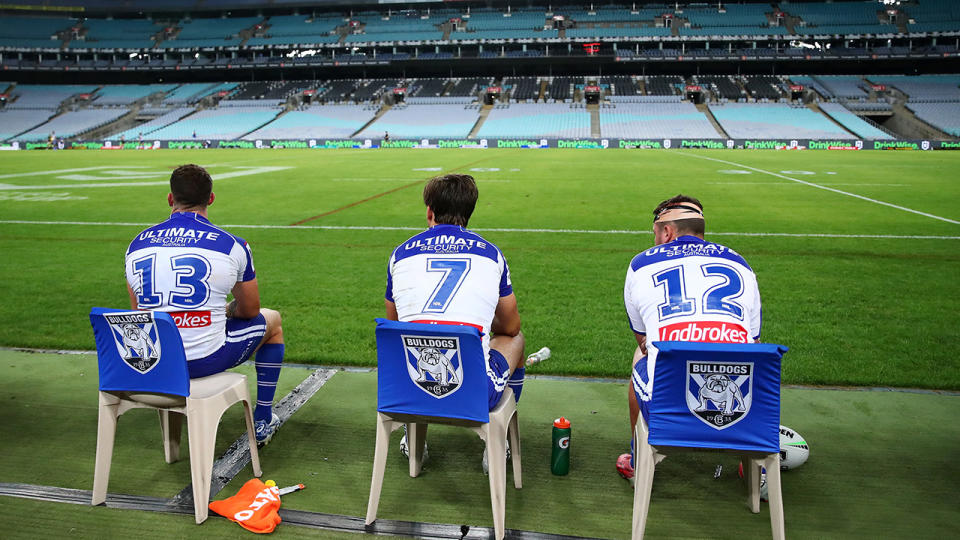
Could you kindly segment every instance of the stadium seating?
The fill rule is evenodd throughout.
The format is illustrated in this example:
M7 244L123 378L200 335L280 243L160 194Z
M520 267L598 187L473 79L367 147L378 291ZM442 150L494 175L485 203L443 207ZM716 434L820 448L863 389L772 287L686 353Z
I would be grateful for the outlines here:
M678 88L684 84L683 78L676 76L650 76L645 78L646 95L673 96L678 94Z
M757 138L778 139L795 139L799 138L822 139L854 139L853 135L839 127L824 116L804 107L795 107L783 104L730 103L723 105L711 104L710 109L717 121L730 137L750 139Z
M909 25L909 31L914 32L956 31L960 26L960 5L954 0L924 0L918 3L912 3L905 7L905 11L917 22Z
M117 133L109 138L119 139L122 138L126 140L137 140L139 136L149 137L151 133L176 121L195 111L190 107L182 107L169 110L165 110L158 116L138 126ZM146 110L141 110L142 114Z
M583 108L571 108L569 104L551 103L539 104L517 103L504 108L495 108L490 111L488 116L477 133L476 137L545 137L588 138L590 134L590 116Z
M280 113L280 109L263 107L228 107L202 110L184 119L159 129L150 134L150 139L163 140L190 139L233 140L259 128L273 119Z
M63 101L75 95L82 94L91 94L97 90L97 85L26 85L22 84L15 86L11 94L17 99L5 106L9 109L57 109Z
M921 102L960 102L960 75L926 75L910 76L885 75L881 76L869 76L871 82L895 87L907 95L910 103Z
M716 138L720 136L707 117L688 101L680 103L619 103L614 107L601 107L599 111L601 137L618 138Z
M171 91L179 85L173 84L154 84L152 85L111 85L100 88L97 93L94 103L95 105L104 106L127 105L156 93L165 93Z
M45 122L57 112L52 109L12 109L8 110L0 109L0 141L7 140L21 133L29 130Z
M197 102L203 97L211 93L217 88L221 86L219 83L188 83L180 86L167 94L163 101L164 104L175 105L179 105Z
M920 119L954 137L960 137L960 103L956 102L938 102L930 103L926 102L918 103L908 102L907 106Z
M14 140L27 142L41 140L46 140L51 133L55 133L57 137L69 138L112 122L128 113L127 109L117 108L119 109L84 109L72 112L68 112L56 117L41 125L14 138Z
M868 139L885 140L892 140L894 137L851 112L842 105L837 103L822 103L819 107L832 118L857 135L862 138Z
M349 138L374 117L376 110L354 105L326 105L309 107L303 110L290 111L246 136L246 140L282 138L286 139L293 138Z
M101 19L90 18L83 21L83 27L87 30L80 40L70 40L69 49L86 48L98 49L113 48L147 49L155 44L150 38L162 30L162 26L146 19Z
M411 105L403 108L394 107L357 135L358 138L375 138L380 136L387 131L392 138L466 138L478 120L477 110L459 105Z

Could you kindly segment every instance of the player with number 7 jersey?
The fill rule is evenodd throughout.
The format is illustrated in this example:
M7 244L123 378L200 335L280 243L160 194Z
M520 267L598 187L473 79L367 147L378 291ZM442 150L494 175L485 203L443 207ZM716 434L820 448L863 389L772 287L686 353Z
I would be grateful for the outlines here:
M172 211L168 219L139 233L130 244L125 257L126 279L132 308L169 312L174 320L183 340L189 374L192 378L208 376L239 365L256 353L255 362L257 370L257 404L254 414L257 440L265 445L281 422L272 411L272 404L284 354L284 345L280 314L275 310L261 309L258 286L249 245L243 240L212 224L207 216L207 207L213 203L212 179L205 169L196 165L182 165L172 172L167 202ZM227 299L231 293L235 299L228 304Z
M450 174L430 179L422 193L426 204L428 229L400 244L391 254L388 266L385 302L387 319L434 324L452 324L473 326L482 332L482 344L488 359L489 399L491 409L498 403L507 383L513 389L515 397L519 398L523 380L523 336L508 265L501 251L481 236L465 228L476 204L478 193L474 179L470 175Z

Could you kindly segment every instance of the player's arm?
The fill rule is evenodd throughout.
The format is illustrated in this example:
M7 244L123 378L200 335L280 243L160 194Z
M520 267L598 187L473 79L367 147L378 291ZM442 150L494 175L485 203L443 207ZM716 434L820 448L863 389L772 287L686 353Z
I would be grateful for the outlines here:
M500 297L495 312L494 318L491 324L491 332L495 335L505 335L514 337L520 334L521 326L521 322L518 310L515 294L511 293L509 295Z
M634 333L638 346L644 356L647 354L646 339L646 335Z
M385 305L386 319L394 321L398 321L398 313L394 302L385 298Z
M226 308L226 314L227 318L231 318L250 319L256 317L260 312L260 299L257 279L255 278L247 281L237 282L232 289L234 300L229 303Z
M131 309L138 310L138 303L137 294L133 290L128 283L127 289L130 301Z

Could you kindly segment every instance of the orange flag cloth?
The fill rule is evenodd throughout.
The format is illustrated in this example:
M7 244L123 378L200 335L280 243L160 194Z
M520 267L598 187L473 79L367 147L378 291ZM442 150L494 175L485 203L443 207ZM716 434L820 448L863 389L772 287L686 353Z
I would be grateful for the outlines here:
M278 511L281 505L280 495L277 486L268 486L258 479L254 478L244 484L236 495L223 500L210 502L209 509L237 523L246 529L256 533L264 534L272 532L281 521Z

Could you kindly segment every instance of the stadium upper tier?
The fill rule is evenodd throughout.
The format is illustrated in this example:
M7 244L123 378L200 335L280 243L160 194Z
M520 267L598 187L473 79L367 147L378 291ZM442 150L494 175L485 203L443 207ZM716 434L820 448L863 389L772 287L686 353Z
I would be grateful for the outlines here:
M72 51L112 49L153 49L163 51L249 47L288 48L299 44L333 48L349 45L400 44L424 41L446 43L525 40L555 42L595 39L623 41L648 41L665 37L696 37L714 39L731 39L743 36L769 36L837 34L872 34L879 35L960 31L960 5L952 0L924 0L900 6L894 15L888 15L875 0L854 0L831 2L785 2L766 4L726 4L721 11L716 4L691 2L643 6L639 9L611 6L592 10L571 6L540 6L509 10L505 8L390 10L293 15L283 14L246 17L172 16L168 19L73 17L58 15L14 15L0 17L0 47L19 50L58 49Z

